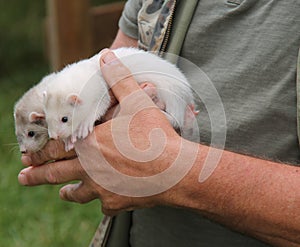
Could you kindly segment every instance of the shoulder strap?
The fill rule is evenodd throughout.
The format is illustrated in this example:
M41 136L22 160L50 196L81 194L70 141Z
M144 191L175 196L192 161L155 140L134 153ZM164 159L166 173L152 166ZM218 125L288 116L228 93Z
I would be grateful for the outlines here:
M300 144L300 48L298 53L297 68L297 74L296 85L297 101L297 128L298 136L299 146Z
M89 245L89 247L130 247L129 241L131 222L131 212L126 212L119 213L119 215L112 217L104 215Z
M170 22L174 22L172 24L171 30L170 37L166 37L168 34L165 35L165 39L169 39L168 44L165 51L162 51L162 56L166 59L173 63L177 63L177 56L179 55L188 30L190 24L199 0L182 0L177 2L176 11L172 21L170 18Z
M151 15L147 15L147 9L152 1L146 2L143 6L143 11L140 11L139 16L139 33L140 31L139 40L139 48L150 51L168 60L173 63L177 63L177 58L180 53L185 37L199 0L164 0L160 10ZM151 34L151 38L147 41L149 33Z

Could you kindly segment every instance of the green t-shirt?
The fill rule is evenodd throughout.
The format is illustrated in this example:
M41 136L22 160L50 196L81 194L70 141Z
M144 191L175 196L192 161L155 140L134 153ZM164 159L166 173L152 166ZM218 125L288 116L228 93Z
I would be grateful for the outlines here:
M300 2L296 0L287 1L257 0L222 1L218 0L200 0L197 7L182 48L181 56L198 66L208 77L217 91L223 104L226 118L226 138L225 149L286 163L299 164L300 155L297 136L296 103L296 68L297 58L300 41ZM201 217L200 215L186 210L161 207L138 210L133 212L130 234L130 245L136 246L266 246L254 239L233 231ZM145 2L150 1L134 0L128 0L125 9L119 23L121 30L126 34L136 39L140 38L138 18L139 12ZM208 113L204 104L200 103L198 107L200 111L198 118L201 142L210 144L211 132L211 123ZM206 86L194 72L194 67L179 64L195 90L202 93L202 97L213 99L214 95L206 91ZM152 7L147 10L150 14L161 6L161 1L153 1ZM215 111L212 103L210 111ZM224 126L220 126L220 132L224 130Z

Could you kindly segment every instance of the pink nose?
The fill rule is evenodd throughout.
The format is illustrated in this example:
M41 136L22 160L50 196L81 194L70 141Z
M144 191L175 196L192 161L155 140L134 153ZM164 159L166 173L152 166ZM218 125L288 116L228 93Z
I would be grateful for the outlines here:
M53 139L57 140L59 137L56 133L49 133L49 137L52 139Z
M27 149L26 149L25 145L20 144L19 148L21 153L23 154L27 153Z

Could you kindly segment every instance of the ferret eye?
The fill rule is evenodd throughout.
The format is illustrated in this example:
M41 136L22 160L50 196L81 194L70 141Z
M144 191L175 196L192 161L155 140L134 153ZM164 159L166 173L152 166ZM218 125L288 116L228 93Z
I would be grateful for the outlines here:
M35 136L35 132L33 131L29 131L28 134L29 137L34 137Z
M64 123L68 122L68 117L64 116L65 117L62 117L61 121Z

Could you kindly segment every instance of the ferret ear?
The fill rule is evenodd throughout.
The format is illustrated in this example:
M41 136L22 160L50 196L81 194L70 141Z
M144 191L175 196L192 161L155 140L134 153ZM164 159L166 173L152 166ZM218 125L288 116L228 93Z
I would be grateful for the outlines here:
M71 95L70 93L67 97L67 102L73 106L76 104L78 105L82 103L82 101L79 96L78 94L72 93Z
M31 112L29 115L29 121L32 122L36 122L42 120L44 120L45 119L45 115L43 113Z

